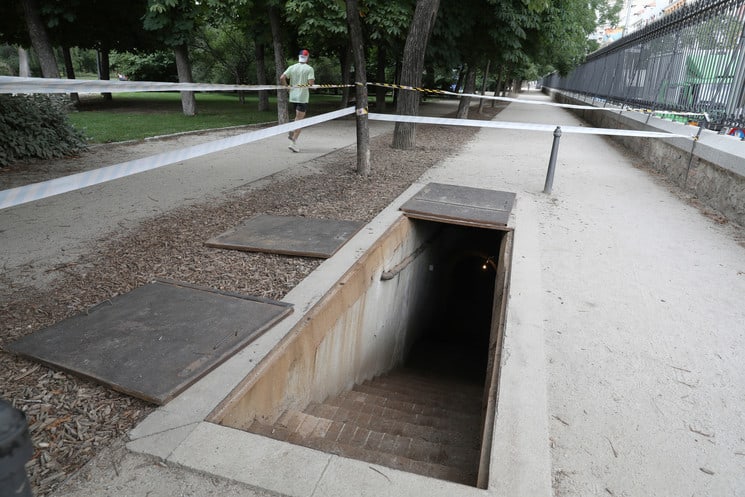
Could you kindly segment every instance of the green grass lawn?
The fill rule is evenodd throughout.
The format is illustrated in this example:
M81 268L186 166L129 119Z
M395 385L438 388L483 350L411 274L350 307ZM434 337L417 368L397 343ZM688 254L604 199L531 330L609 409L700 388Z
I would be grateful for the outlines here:
M112 100L106 101L99 95L81 95L81 105L67 116L76 128L82 131L91 143L105 143L132 140L175 133L263 123L277 122L276 97L270 96L270 111L258 112L258 94L247 93L242 104L236 94L196 93L197 116L185 116L182 112L180 94L175 92L137 92L133 93L115 93ZM337 109L341 95L312 94L309 115L316 115Z

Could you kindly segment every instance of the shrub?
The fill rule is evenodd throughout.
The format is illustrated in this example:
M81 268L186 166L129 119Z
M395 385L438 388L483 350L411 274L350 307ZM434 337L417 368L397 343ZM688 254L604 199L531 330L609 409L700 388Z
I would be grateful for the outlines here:
M178 78L174 54L171 52L158 52L147 54L136 54L125 52L112 52L110 55L110 61L111 69L127 76L130 80L145 81L170 82L177 82Z
M66 115L67 96L25 95L0 95L0 168L19 160L33 158L47 159L68 156L86 148L85 137L68 122Z

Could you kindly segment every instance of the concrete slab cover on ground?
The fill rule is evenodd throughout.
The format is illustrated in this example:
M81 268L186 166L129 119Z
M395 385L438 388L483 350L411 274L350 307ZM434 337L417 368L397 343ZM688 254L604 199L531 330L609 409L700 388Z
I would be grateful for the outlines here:
M429 181L516 192L512 223L515 229L513 269L489 490L485 491L438 481L419 485L414 477L391 470L374 472L372 466L305 449L298 451L265 439L201 421L208 406L195 404L210 395L211 386L231 379L241 355L156 412L134 431L131 449L165 458L163 466L144 455L118 448L109 464L93 464L55 496L128 495L265 495L264 489L289 495L412 495L579 496L745 495L745 367L738 355L745 347L745 248L736 241L734 227L717 224L689 205L656 178L633 164L639 161L599 136L579 135L562 137L552 195L542 194L552 134L485 129L456 156L435 167L290 294L287 300L296 304L316 298L311 284L314 279L339 274L375 231L400 214L397 207ZM497 116L499 120L575 126L579 121L563 109L514 103ZM256 472L250 460L264 450L281 470ZM269 331L262 347L279 338ZM521 98L546 99L543 95L529 94ZM263 353L255 347L244 356Z

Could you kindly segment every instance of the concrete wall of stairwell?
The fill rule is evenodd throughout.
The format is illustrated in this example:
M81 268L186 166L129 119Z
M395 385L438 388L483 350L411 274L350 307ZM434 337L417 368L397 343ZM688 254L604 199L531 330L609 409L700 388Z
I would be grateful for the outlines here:
M430 223L415 223L402 216L350 269L345 275L286 337L213 413L210 421L245 430L256 419L271 423L287 409L303 409L311 401L318 402L349 389L354 385L389 370L404 359L406 353L426 322L422 319L432 291L430 266L432 250L423 252L393 279L381 282L381 274L402 261L432 236L436 226Z
M721 214L730 221L745 227L745 142L730 136L722 135L705 129L697 143L689 139L668 139L625 137L611 137L616 141L635 153L644 161L645 166L661 174L693 196L704 206ZM636 112L617 112L568 109L595 127L669 132L695 136L699 128L652 117ZM557 102L586 105L591 102L559 92L546 90Z

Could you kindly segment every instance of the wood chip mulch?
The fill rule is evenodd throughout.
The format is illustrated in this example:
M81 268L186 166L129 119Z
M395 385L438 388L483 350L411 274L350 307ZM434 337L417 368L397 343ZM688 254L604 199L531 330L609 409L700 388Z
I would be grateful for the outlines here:
M35 453L26 467L35 497L46 496L106 446L121 438L156 407L98 384L16 356L4 351L3 345L82 312L92 306L157 279L166 279L279 300L320 264L318 259L244 252L205 247L204 242L256 214L289 215L368 222L431 167L459 150L477 132L478 128L422 126L417 127L417 148L409 151L392 150L390 134L371 139L372 176L364 179L355 173L356 154L353 147L332 153L293 173L281 173L270 181L239 189L225 201L184 207L143 222L137 229L91 244L90 251L74 263L47 270L59 275L46 289L21 286L0 275L0 395L26 414ZM483 114L471 113L471 119L491 119L501 107L486 107Z

